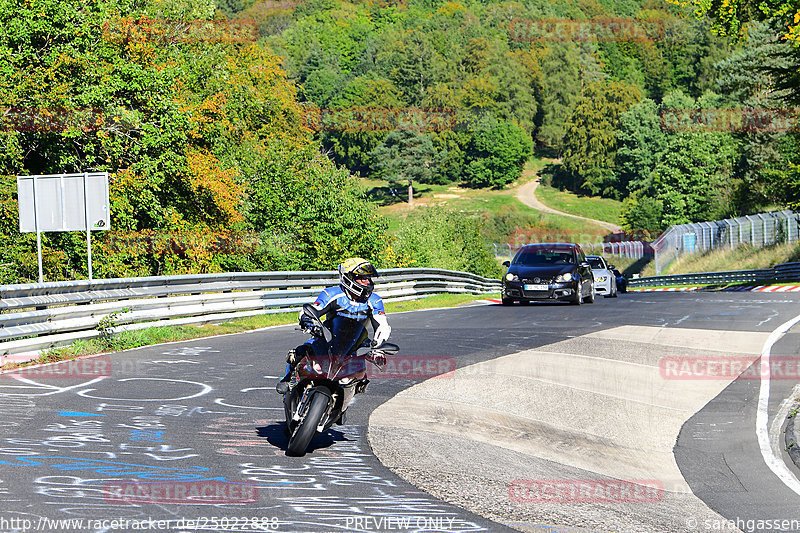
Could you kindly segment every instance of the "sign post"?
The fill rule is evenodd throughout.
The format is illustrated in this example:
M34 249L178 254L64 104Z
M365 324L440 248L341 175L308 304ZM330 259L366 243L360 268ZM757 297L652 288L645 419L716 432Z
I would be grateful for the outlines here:
M39 283L43 282L43 275L41 241L41 233L47 231L87 231L87 256L89 280L93 280L93 267L91 249L91 231L110 230L110 210L107 172L86 172L79 174L66 174L21 176L17 176L20 232L37 232L37 254L39 273Z

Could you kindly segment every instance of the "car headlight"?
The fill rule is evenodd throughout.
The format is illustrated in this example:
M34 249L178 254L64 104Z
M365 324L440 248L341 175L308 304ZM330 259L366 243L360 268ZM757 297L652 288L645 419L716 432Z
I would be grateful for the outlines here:
M509 281L519 281L519 277L516 275L511 273L507 273L506 276L506 280Z
M569 272L567 272L556 277L556 282L568 282L572 280L573 278L572 274Z

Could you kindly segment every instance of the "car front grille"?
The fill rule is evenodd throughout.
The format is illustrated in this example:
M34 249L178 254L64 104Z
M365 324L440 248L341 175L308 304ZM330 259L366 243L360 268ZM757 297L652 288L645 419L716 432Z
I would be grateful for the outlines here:
M550 278L529 278L527 279L522 279L521 282L525 284L552 284L554 279Z
M550 295L549 291L523 291L523 296L527 298L548 298L551 296Z

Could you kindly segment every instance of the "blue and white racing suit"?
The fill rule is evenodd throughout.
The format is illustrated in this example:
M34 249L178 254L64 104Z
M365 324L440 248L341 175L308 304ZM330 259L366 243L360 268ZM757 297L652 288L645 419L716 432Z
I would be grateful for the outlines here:
M366 302L358 302L350 299L340 286L325 288L313 304L319 318L326 322L337 316L341 316L359 321L366 327L368 322L372 325L374 332L373 338L377 345L387 340L391 332L391 328L388 323L382 298L373 292ZM326 340L319 338L312 338L303 345L310 347L315 354L321 355L327 352ZM287 364L287 374L291 366Z

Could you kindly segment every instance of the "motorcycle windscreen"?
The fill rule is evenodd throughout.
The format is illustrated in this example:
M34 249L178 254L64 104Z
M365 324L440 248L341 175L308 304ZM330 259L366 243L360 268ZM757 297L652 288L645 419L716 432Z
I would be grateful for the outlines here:
M330 354L336 357L346 356L356 349L358 345L363 339L362 335L365 333L365 329L361 322L347 317L336 316L332 319L330 327L333 337L329 344L330 350Z

